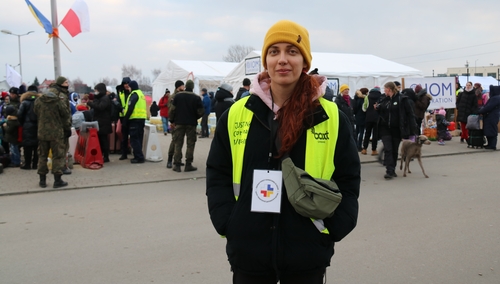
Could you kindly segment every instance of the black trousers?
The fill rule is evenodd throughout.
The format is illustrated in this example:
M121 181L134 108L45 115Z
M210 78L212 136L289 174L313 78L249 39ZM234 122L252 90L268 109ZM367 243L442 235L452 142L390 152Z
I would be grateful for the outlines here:
M38 164L38 150L37 152L38 146L23 146L24 150L24 154L25 164L26 167L36 168Z
M209 137L208 120L208 114L204 114L202 117L201 124L201 137Z
M124 127L123 120L125 118L120 118L121 123L121 127L122 137L120 147L121 153L124 157L125 156L128 154L129 138L129 130L130 126L129 125L125 125Z
M417 135L421 135L422 134L421 131L422 124L423 118L420 118L416 117L415 120L416 118L417 130Z
M363 142L363 147L364 149L368 149L368 145L370 140L370 136L372 136L372 151L376 151L377 149L377 141L378 139L377 122L366 122L365 128L366 126L365 134Z
M305 273L288 275L281 275L279 282L281 284L323 284L326 270L321 270L323 271L318 271L309 273ZM233 275L233 284L274 284L278 283L275 274L269 275L259 276L244 274L234 270Z
M110 147L109 136L108 134L98 134L98 137L101 150L102 154L104 158L109 158Z
M130 120L129 121L129 126L130 142L133 152L134 159L139 160L144 160L144 157L142 149L143 145L144 129L145 124L145 120L143 119L132 119Z
M394 173L397 164L398 158L398 152L401 139L399 135L384 135L381 137L384 147L384 163L386 167L386 172L389 173Z

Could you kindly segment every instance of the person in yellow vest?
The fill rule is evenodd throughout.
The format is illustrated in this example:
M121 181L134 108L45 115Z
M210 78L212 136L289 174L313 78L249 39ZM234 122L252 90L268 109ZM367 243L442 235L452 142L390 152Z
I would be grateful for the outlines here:
M264 70L253 79L250 95L237 101L220 117L207 160L206 176L208 209L215 230L227 240L226 251L233 275L233 283L323 283L326 270L334 253L334 244L350 233L356 225L358 213L358 200L360 185L360 162L349 119L334 103L323 98L327 84L326 76L308 75L312 59L308 31L297 23L282 20L273 25L266 34L261 54ZM298 213L288 199L284 182L281 171L281 160L289 156L297 167L304 170L313 177L335 181L342 195L342 200L331 217L312 219Z
M130 81L127 87L130 93L128 97L126 106L124 111L125 115L123 119L123 126L128 127L130 138L130 142L132 149L134 158L131 161L131 163L144 163L145 160L142 149L143 145L144 128L147 117L147 108L145 96L139 88L137 81Z
M120 147L121 155L119 160L123 160L127 159L127 155L129 146L129 131L128 127L124 126L124 119L126 111L125 110L127 105L127 101L130 94L130 89L129 84L132 80L128 77L124 77L121 84L116 87L117 92L119 101L121 106L121 110L119 116L121 124L121 128L122 138L120 142Z

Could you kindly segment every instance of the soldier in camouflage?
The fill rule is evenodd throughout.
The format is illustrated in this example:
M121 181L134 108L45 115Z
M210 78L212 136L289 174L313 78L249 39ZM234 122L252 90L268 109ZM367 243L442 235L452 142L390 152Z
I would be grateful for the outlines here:
M71 125L72 120L71 119L71 111L69 95L69 82L65 77L61 76L59 76L56 80L56 82L50 85L48 91L53 93L61 99L67 108L70 115L69 118L69 124ZM65 157L67 152L68 153L69 150L69 136L65 137L64 141L65 149ZM71 174L71 171L65 163L63 170L63 174Z
M174 155L175 149L175 144L176 134L175 127L171 126L171 130L170 130L172 137L171 144L170 142L168 153L168 158L166 167L168 168L172 168L172 163ZM173 105L173 98L174 100L176 94L185 90L185 86L183 81L179 80L178 79L175 83L175 88L174 93L170 96L168 104L169 113L170 112L176 107L174 106Z
M52 150L52 171L55 179L53 187L56 188L67 186L69 184L61 179L63 169L66 167L65 162L65 157L67 152L66 145L66 140L71 134L71 118L69 108L61 98L53 92L50 91L36 99L34 107L34 111L38 119L38 130L37 134L39 142L39 152L38 173L40 177L39 185L43 188L47 187L46 180L46 176L49 171L47 164L49 151Z
M174 156L174 164L173 171L179 172L181 171L182 149L184 141L184 136L186 136L186 142L187 146L186 151L186 165L184 169L185 172L195 171L198 169L192 165L195 145L197 138L196 134L197 120L202 117L205 111L200 96L199 96L192 92L194 87L194 81L188 80L185 86L185 91L177 93L172 101L173 108L169 110L169 120L174 126L175 130L174 141L175 145Z

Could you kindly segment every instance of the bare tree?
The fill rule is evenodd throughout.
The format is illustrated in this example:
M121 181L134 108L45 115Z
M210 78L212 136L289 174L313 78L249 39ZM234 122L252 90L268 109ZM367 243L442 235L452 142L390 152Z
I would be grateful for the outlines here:
M141 78L142 78L142 70L139 69L132 65L125 65L125 63L122 67L122 77L130 77L132 81L133 80L137 80Z
M237 45L233 45L229 47L227 55L223 56L223 60L227 62L241 62L251 51L255 50L254 48L250 46Z
M118 85L118 80L115 78L110 79L109 77L103 77L105 78L100 78L97 83L95 82L94 81L94 85L98 84L99 83L103 83L107 86L109 86L113 87L117 85Z
M153 81L156 80L156 79L160 74L162 72L160 68L156 69L153 69L152 71L153 77Z
M149 77L144 76L138 80L138 82L140 89L144 92L151 92L152 90L152 85L151 81Z

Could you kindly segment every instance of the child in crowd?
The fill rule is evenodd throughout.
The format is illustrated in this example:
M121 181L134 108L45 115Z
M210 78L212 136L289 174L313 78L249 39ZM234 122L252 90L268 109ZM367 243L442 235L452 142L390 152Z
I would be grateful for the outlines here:
M451 140L451 135L447 128L450 124L446 119L446 112L444 108L442 108L436 111L437 138L439 146L440 145L445 145L445 140L447 141Z
M76 107L76 111L72 116L72 126L74 127L78 134L79 134L80 128L83 122L91 122L92 120L92 116L91 112L86 104L78 104Z

